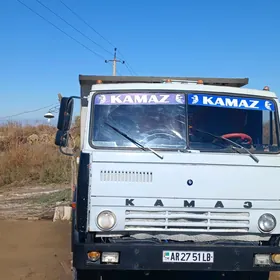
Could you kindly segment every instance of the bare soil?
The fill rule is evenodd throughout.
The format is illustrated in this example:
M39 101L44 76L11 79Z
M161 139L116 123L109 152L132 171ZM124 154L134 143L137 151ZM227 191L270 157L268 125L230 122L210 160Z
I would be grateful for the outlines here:
M0 279L17 280L72 280L70 245L71 239L71 226L69 222L35 221L25 221L0 220L0 267L1 275ZM270 280L280 280L280 275L276 273L272 273Z
M1 274L0 279L17 280L57 280L72 280L70 247L71 237L71 225L69 221L57 222L52 222L52 218L56 204L69 204L69 196L71 191L69 186L30 186L26 187L1 189L0 192L0 272ZM280 273L272 273L270 280L280 280ZM40 219L35 221L31 219Z
M0 268L1 274L0 279L15 280L41 280L45 279L50 280L71 280L71 266L70 243L70 237L71 227L69 222L34 221L22 221L0 220Z
M70 201L71 190L69 185L49 185L47 186L36 186L14 187L3 188L3 186L0 190L0 219L22 219L43 218L47 219L52 217L55 209L56 205L69 205Z
M268 280L280 280L280 273L273 272L272 274L271 272L270 279Z

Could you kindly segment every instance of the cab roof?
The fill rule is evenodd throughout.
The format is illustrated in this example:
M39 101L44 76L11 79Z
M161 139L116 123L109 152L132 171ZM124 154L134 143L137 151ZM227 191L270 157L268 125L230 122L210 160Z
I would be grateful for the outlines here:
M96 76L80 75L79 79L81 87L82 107L87 106L87 98L92 91L99 90L103 91L126 90L147 90L147 84L149 89L154 90L170 90L197 91L195 92L206 91L216 93L231 93L239 95L259 96L260 97L266 96L272 98L277 98L276 94L273 92L261 90L242 88L244 86L248 84L249 78L213 78L191 77L162 77L118 76ZM198 80L202 80L204 84L197 84ZM173 83L165 82L170 79ZM99 82L101 80L101 85Z

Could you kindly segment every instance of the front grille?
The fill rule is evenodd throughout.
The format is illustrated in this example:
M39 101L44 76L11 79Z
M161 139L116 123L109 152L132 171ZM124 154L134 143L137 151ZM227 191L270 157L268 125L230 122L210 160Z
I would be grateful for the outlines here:
M153 177L153 176L152 172L142 171L138 171L112 170L101 170L100 173L100 181L103 182L125 182L144 183L152 183Z
M248 232L250 224L249 213L247 212L230 212L208 211L184 210L186 211L169 211L171 210L161 211L127 210L125 216L125 230L132 231L167 231L190 232Z

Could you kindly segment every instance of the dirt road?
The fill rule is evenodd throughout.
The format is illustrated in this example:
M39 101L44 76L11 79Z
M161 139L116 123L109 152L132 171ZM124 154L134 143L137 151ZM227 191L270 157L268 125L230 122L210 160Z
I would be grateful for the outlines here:
M71 190L68 185L50 185L48 186L36 186L14 187L0 188L0 219L24 219L32 217L46 218L47 217L53 217L54 209L58 201L62 205L70 205L70 200Z
M0 268L1 274L0 279L15 280L44 280L71 280L71 275L70 262L71 258L70 253L70 226L69 222L33 221L16 221L0 220Z
M7 280L72 280L71 273L70 262L71 258L70 251L70 226L69 222L33 221L22 221L0 220L0 268L1 274L0 279ZM276 274L269 278L272 280L280 280L280 276Z

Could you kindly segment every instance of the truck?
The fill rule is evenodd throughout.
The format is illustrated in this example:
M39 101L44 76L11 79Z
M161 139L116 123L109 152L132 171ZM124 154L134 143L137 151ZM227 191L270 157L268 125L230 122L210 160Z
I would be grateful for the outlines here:
M71 125L75 98L80 101L80 133L81 141L77 182L73 192L72 243L74 279L130 279L134 277L153 278L204 279L225 279L262 280L269 279L270 271L280 271L280 189L277 184L280 166L279 117L280 104L276 94L267 86L261 89L248 89L249 78L160 77L79 75L80 94L76 96L62 97L60 106L55 143L63 154L73 155L65 150L69 147Z

